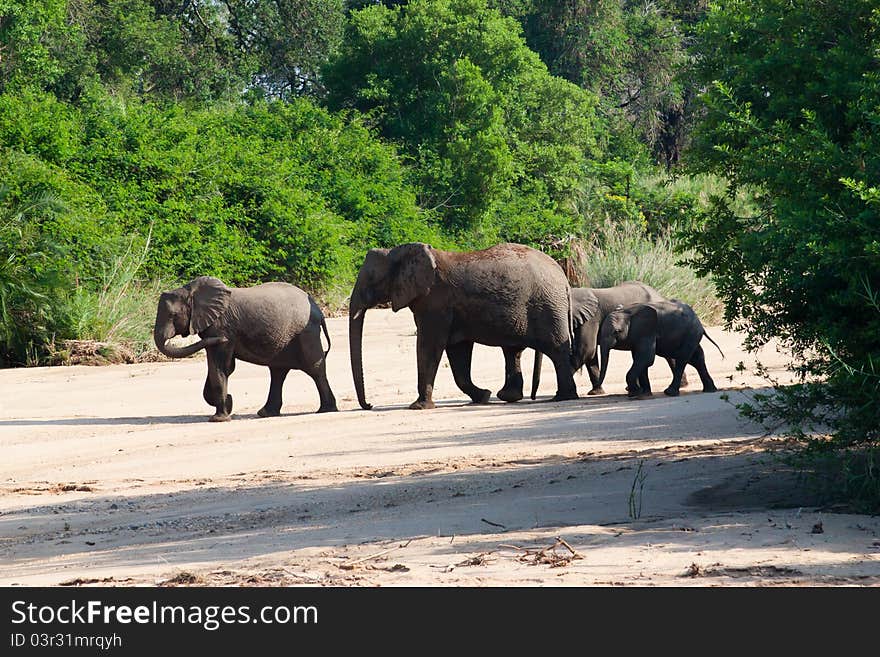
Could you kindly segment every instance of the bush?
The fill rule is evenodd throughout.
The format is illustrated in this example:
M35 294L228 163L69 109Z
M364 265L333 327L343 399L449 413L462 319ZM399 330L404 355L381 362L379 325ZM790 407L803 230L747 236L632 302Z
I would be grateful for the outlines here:
M655 288L666 297L679 299L691 305L704 324L711 325L720 323L723 307L709 279L698 277L694 271L681 262L691 254L679 248L672 233L667 229L655 238L648 234L641 225L629 222L621 224L606 222L600 226L592 241L579 245L577 262L572 265L578 277L574 282L581 286L598 287L610 287L628 280L639 280Z
M36 223L29 221L33 216L55 212L60 207L57 199L45 193L11 200L7 189L0 189L0 367L38 364L45 353L46 347L56 335L66 330L63 297L72 280L71 269L64 250L43 234Z
M880 134L877 130L880 84L876 68L880 15L873 0L853 0L842 3L759 1L714 4L698 32L698 75L704 87L702 118L696 132L690 160L695 170L723 175L731 183L724 197L689 231L688 241L697 255L693 263L702 273L711 273L725 304L728 321L748 331L749 345L757 347L773 337L793 349L810 381L759 403L752 412L785 420L796 443L843 457L843 464L859 449L865 457L866 492L873 492L869 502L880 509L879 478L872 460L878 449L880 414L875 364L880 363L880 312L876 312L877 292L880 288L880 239L880 196L875 185L880 173ZM745 190L753 192L752 210L744 212L731 202L732 196Z

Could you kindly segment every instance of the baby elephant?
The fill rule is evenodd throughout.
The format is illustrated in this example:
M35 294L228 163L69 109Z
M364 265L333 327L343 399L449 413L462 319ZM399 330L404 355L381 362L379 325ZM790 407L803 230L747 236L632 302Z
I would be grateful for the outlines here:
M628 396L633 397L651 395L648 369L653 363L656 355L674 360L673 381L664 391L667 395L678 396L684 367L689 364L696 368L702 381L704 393L718 390L706 368L703 350L699 343L704 335L712 342L724 357L719 347L705 331L695 312L689 305L674 299L669 301L632 304L620 307L609 314L602 322L599 332L599 345L601 353L601 370L599 378L599 386L604 381L611 349L632 351L633 364L626 376Z
M159 300L153 338L159 350L171 358L184 358L205 347L207 356L208 372L203 392L204 400L217 409L210 421L228 421L232 408L232 397L227 392L227 380L234 370L236 358L252 363L269 367L271 378L268 399L257 415L263 417L280 415L282 403L282 387L289 370L296 369L306 372L315 382L320 399L319 412L337 411L336 402L326 377L325 360L330 348L330 340L323 314L314 300L303 290L289 283L273 282L246 288L230 288L217 278L202 276L177 289L162 293ZM197 332L202 340L183 348L166 345L167 341L176 335L187 336ZM324 352L321 342L321 328L327 338L328 348Z

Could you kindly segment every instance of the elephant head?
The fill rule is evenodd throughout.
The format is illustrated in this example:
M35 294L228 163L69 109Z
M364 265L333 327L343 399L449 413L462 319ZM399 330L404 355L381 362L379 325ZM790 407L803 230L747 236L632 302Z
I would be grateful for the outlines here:
M428 294L434 283L437 264L431 246L420 243L402 244L392 249L373 249L368 252L361 267L350 298L349 311L349 327L351 363L355 386L360 406L367 410L373 407L366 401L364 386L362 347L363 328L366 310L381 304L390 302L394 312L408 306L419 298Z
M162 353L172 358L184 358L206 347L228 341L225 337L209 337L182 348L170 346L166 342L177 334L184 337L203 331L213 324L226 308L232 291L217 278L202 276L181 287L161 294L158 305L154 331L155 344Z
M607 370L611 348L617 348L630 349L637 341L652 336L656 336L658 321L658 317L656 309L648 305L640 305L632 310L619 307L606 316L599 329L598 344L600 351L601 369L599 377L599 386L603 383Z

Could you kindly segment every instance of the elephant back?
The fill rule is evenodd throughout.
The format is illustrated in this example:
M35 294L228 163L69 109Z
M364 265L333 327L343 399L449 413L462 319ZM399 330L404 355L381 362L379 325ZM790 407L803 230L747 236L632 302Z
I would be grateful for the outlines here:
M249 333L249 337L260 340L265 339L278 340L278 335L288 336L292 339L306 328L311 318L312 308L309 295L299 287L285 282L271 282L250 287L233 289L230 311L235 314L237 327L240 332Z

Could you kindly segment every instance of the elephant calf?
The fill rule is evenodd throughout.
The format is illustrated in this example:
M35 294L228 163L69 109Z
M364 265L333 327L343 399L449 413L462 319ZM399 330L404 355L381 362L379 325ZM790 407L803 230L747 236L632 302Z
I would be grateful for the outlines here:
M608 314L600 326L598 340L601 356L600 387L605 378L611 349L632 351L633 364L626 376L628 396L633 397L652 395L647 372L656 355L674 360L673 380L663 392L669 396L678 396L684 367L689 364L696 368L702 381L704 392L713 392L717 389L706 368L703 350L699 343L704 335L717 347L723 358L723 352L707 333L690 305L676 300L658 302L630 304L619 308Z
M613 287L599 288L578 287L571 290L574 343L572 351L572 366L576 369L586 367L592 387L588 395L605 394L599 381L600 369L597 350L599 328L605 318L618 307L635 303L665 302L670 301L654 288L640 281L626 281ZM540 382L542 359L540 352L536 352L534 361L531 398L535 399ZM687 376L683 372L680 387L688 386ZM667 358L670 370L675 372L675 363L673 359Z
M271 379L268 400L258 412L259 417L279 416L282 404L282 386L290 369L302 370L314 379L320 399L319 412L337 411L336 402L326 377L325 360L331 346L324 317L316 302L303 290L289 283L273 282L246 288L230 288L217 278L202 276L177 289L162 293L159 300L153 338L159 350L173 359L186 357L204 348L207 354L208 372L203 392L205 401L217 409L210 421L228 421L232 408L232 397L227 392L227 380L234 370L236 358L252 363L269 367ZM202 340L182 348L169 346L166 341L177 335L186 336L197 332ZM323 350L320 336L322 328L328 343L327 351Z

